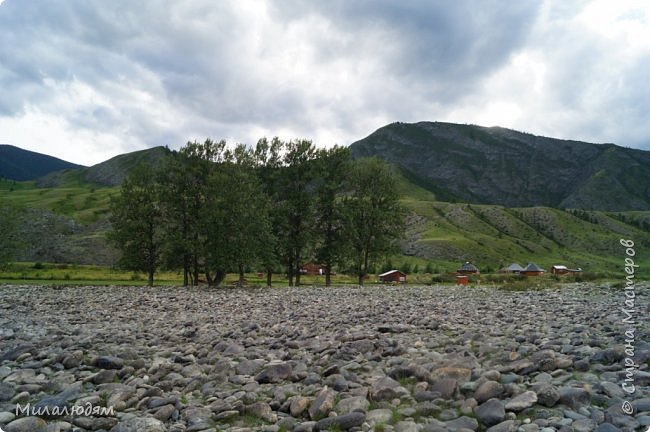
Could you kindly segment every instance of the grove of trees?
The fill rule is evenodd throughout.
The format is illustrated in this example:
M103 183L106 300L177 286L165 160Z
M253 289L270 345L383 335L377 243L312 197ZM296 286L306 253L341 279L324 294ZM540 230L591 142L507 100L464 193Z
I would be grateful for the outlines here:
M301 269L305 263L313 261L325 266L326 285L330 285L333 270L355 273L361 286L369 271L378 260L396 251L403 228L403 210L399 205L395 178L389 165L377 159L353 159L347 148L316 149L310 140L283 141L277 138L270 140L262 138L253 149L244 145L229 146L223 141L190 142L169 157L159 169L140 165L122 184L120 194L111 201L111 221L113 229L108 238L122 251L120 263L125 268L146 272L150 286L158 269L183 270L184 285L197 285L203 278L209 285L220 285L229 272L238 273L241 284L247 269L264 269L269 287L274 273L285 272L291 286L300 285Z

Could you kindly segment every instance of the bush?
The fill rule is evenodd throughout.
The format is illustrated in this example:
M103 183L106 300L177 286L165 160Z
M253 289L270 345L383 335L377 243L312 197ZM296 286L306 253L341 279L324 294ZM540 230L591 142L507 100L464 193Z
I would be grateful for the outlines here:
M33 266L33 269L43 269L45 268L44 264L40 262L36 262Z

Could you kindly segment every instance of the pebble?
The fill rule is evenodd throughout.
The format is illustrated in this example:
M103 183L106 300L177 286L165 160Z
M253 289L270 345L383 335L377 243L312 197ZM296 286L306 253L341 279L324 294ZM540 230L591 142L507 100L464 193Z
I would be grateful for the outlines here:
M620 319L620 290L581 282L541 291L507 292L490 286L472 287L433 286L236 289L157 287L64 287L0 286L0 310L12 310L11 315L0 315L1 333L12 337L0 337L0 426L6 432L26 431L199 432L216 429L230 432L295 430L302 431L335 429L367 432L380 426L387 432L455 431L526 432L588 431L611 432L646 428L650 422L650 374L645 360L650 358L650 346L639 338L634 357L641 359L636 393L632 397L622 391L625 328ZM113 413L60 417L16 417L12 402L50 407L112 407ZM638 310L648 309L647 286L640 283L635 300ZM621 413L620 402L627 397L636 410L632 416Z

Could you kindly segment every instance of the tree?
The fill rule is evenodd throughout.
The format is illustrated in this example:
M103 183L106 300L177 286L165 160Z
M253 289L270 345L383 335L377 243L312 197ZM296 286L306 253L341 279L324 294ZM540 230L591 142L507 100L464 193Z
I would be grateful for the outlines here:
M349 227L348 234L351 240L355 272L360 286L363 282L368 272L370 264L382 256L396 250L404 225L404 212L398 202L398 194L395 178L389 166L384 162L376 158L358 159L350 172L351 190L346 199L346 204Z
M205 254L206 275L209 275L212 267L215 276L211 280L213 285L219 285L225 276L227 270L234 266L239 274L239 282L243 284L245 268L258 260L264 261L266 248L272 248L273 242L268 211L269 207L268 200L254 171L253 155L245 146L239 145L231 152L226 152L223 162L216 165L208 180L208 194L202 220L205 228Z
M13 207L5 206L0 208L0 269L3 269L14 260L22 248L23 244L20 231L21 223L21 212Z
M110 220L114 230L109 233L109 238L122 252L119 264L129 269L143 271L148 274L148 285L153 287L154 279L154 274L159 264L162 245L162 216L158 200L159 196L159 189L155 174L149 165L142 164L135 168L122 184L119 196L112 198L110 206L111 210Z
M282 151L285 144L276 136L269 142L267 138L263 138L258 141L253 152L253 163L263 191L268 199L268 215L270 227L269 243L261 251L260 261L266 272L266 287L272 287L272 277L276 268L280 266L283 248L279 240L287 230L287 222L284 217L283 212L281 183Z
M290 286L294 285L299 286L303 259L307 254L307 249L312 243L314 212L314 160L316 153L311 140L294 140L284 144L285 152L282 161L282 167L279 173L278 186L280 204L278 209L284 221L280 225L283 230L279 238L282 239L282 258L285 263Z
M160 199L165 233L163 259L166 268L183 268L183 286L198 285L200 244L199 223L200 213L203 206L206 193L206 182L208 163L192 153L192 150L186 151L182 150L172 155L167 161L159 177L160 189ZM187 143L191 145L196 143Z
M349 242L346 233L346 219L344 201L342 196L348 185L346 180L352 164L351 154L348 148L334 147L335 148L320 150L317 155L316 164L317 189L316 194L315 214L316 238L317 242L316 251L316 259L325 266L325 286L331 286L331 274L334 264L343 260L349 247Z

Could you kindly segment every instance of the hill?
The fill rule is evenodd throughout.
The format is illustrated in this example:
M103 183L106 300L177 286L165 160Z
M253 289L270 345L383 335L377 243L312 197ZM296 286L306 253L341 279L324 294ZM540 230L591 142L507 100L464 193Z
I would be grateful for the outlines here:
M46 175L53 172L68 169L76 169L83 167L51 156L26 150L10 145L0 144L0 177L17 181L26 181L35 179Z
M542 137L503 128L433 122L421 122L416 124L395 123L382 127L367 137L352 144L351 149L355 157L375 156L395 164L404 170L411 181L435 194L438 200L519 207L538 206L610 211L650 210L650 152L620 147L613 144L596 144Z
M119 186L123 180L134 167L141 163L147 163L154 166L158 166L171 152L168 148L160 146L147 149L128 153L114 157L106 161L87 168L69 169L62 171L54 172L41 178L37 179L37 184L42 187L51 187L74 186L88 184L111 187Z
M456 202L448 202L460 198L437 182L396 164L395 169L402 203L409 211L407 232L402 242L402 254L391 258L396 268L404 263L417 264L422 271L429 262L439 271L454 271L463 261L473 261L484 271L496 271L500 266L516 262L524 265L531 261L547 268L554 264L564 264L594 272L603 272L612 275L622 274L623 251L618 242L620 238L631 238L642 249L650 249L650 211L567 210L548 206L510 206ZM157 148L122 155L92 167L61 171L32 182L0 181L0 202L8 203L27 209L23 226L23 235L29 245L20 260L32 261L111 265L115 263L117 252L106 243L105 234L109 229L108 216L110 197L118 192L117 185L138 162L159 163L170 150ZM639 256L640 274L650 278L650 259Z

